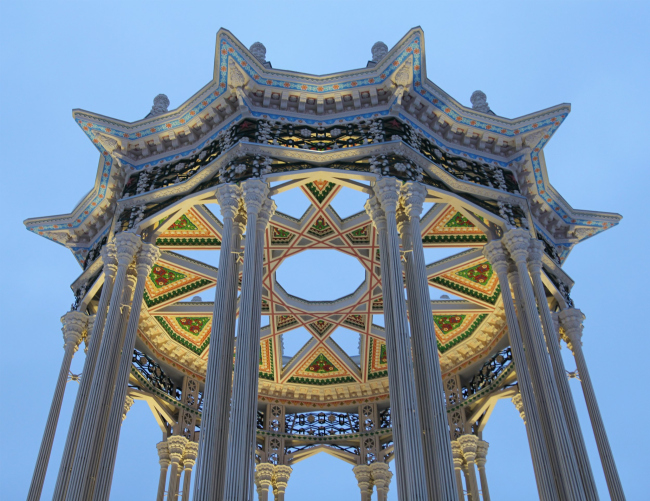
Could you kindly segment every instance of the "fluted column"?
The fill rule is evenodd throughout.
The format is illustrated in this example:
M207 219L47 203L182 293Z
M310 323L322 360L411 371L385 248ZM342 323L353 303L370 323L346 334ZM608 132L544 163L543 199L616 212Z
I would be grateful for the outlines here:
M452 501L455 497L454 463L450 444L444 391L431 304L420 224L420 217L427 192L422 185L415 183L405 183L401 189L406 220L398 225L401 231L403 248L405 255L406 283L412 342L417 401L422 432L422 442L429 497L441 501Z
M90 498L95 479L96 468L99 461L107 419L106 410L110 404L117 371L120 346L122 339L122 329L124 317L128 318L135 281L127 280L127 271L141 244L140 236L125 231L117 235L116 240L118 268L116 276L104 333L99 351L87 404L78 442L66 497L67 501L78 501Z
M475 462L478 469L480 481L482 501L490 501L490 497L489 493L487 477L485 469L487 452L488 452L489 443L482 440L478 440L477 445L476 457Z
M451 448L453 456L455 475L456 486L457 496L459 501L463 501L465 500L463 483L461 474L463 467L464 459L460 443L456 440L453 441L451 441Z
M204 393L201 434L199 440L199 448L198 463L196 467L194 501L220 501L223 497L229 423L232 376L232 368L235 336L234 323L236 315L237 287L237 253L240 249L241 227L233 221L240 205L241 188L230 184L219 187L215 193L220 207L223 223L222 239L210 340L210 348Z
M377 494L377 501L387 501L387 496L392 476L392 472L390 472L388 464L381 462L375 462L370 465L372 480L376 488Z
M382 257L381 267L388 265L388 283L382 284L384 289L390 289L390 302L384 301L384 309L392 310L392 318L395 335L395 353L388 353L387 357L395 356L397 363L399 374L400 391L397 403L400 407L399 417L402 421L401 426L401 438L403 442L401 452L405 456L405 462L409 467L404 469L405 478L399 480L406 483L407 499L412 500L428 499L422 440L422 430L419 417L414 379L413 363L404 292L399 236L396 219L396 214L401 182L391 177L382 177L374 185L376 195L386 215L387 255Z
M274 465L269 463L261 463L256 465L255 480L259 501L268 501L269 490L271 487L273 479Z
M179 483L178 481L181 473L181 463L186 445L188 441L186 437L178 435L174 435L167 439L170 460L171 464L169 478L167 501L177 501L178 497Z
M526 428L539 496L541 501L559 500L558 495L549 461L545 440L535 399L530 375L527 368L525 352L507 274L508 264L505 250L500 240L493 240L484 246L483 253L490 263L497 274L500 282L501 293L508 329L508 333L520 391L528 422Z
M132 358L136 340L144 291L146 280L152 268L160 256L160 251L155 245L148 243L142 243L136 258L137 279L125 336L120 348L119 366L114 388L112 401L108 409L109 413L106 429L104 443L97 472L97 478L94 491L94 501L107 501L109 498L121 427L121 418L128 388L128 382L132 364Z
M31 483L27 498L30 501L38 501L40 498L52 448L70 368L72 359L82 339L87 326L88 316L78 311L70 311L60 318L63 324L64 354L56 384L53 398L48 416Z
M599 497L573 398L570 388L558 341L558 334L548 306L541 275L544 244L539 240L531 239L528 251L528 269L532 279L533 289L539 310L546 341L546 345L550 358L552 368L569 434L570 435L585 496L588 501L598 501Z
M63 452L53 496L53 501L61 501L65 499L70 475L89 395L107 316L108 308L112 295L117 269L117 250L114 242L109 242L100 251L103 264L104 281L97 310L91 331L87 333L86 344L86 355L82 371L82 375L74 406Z
M264 239L259 237L258 228L258 219L266 225L274 208L274 204L266 204L268 188L264 180L252 179L243 183L244 201L247 212L247 219L239 319L233 385L232 409L230 417L230 432L228 436L228 447L224 493L224 499L231 501L246 501L252 478L253 441L256 418L257 390L259 359L261 301L261 280L255 275L261 275L261 263L256 263L261 257L258 247L263 249ZM266 210L261 215L261 210L264 205Z
M171 463L170 458L168 445L166 440L163 440L156 445L158 453L159 459L160 469L160 473L156 501L164 501L164 497L168 469Z
M285 493L292 470L291 466L281 465L276 465L274 469L273 482L274 501L284 501L285 497Z
M530 235L528 231L523 229L511 229L504 236L504 242L517 267L522 295L522 301L529 327L531 341L530 346L526 346L527 350L531 350L537 362L536 367L530 370L538 370L542 388L535 387L536 391L541 390L550 428L552 441L547 439L547 446L554 448L560 469L561 479L564 486L564 493L568 501L583 501L587 499L578 468L574 449L571 440L560 399L557 385L552 370L550 359L545 345L544 338L536 302L526 263L530 242Z
M405 475L406 459L402 452L402 421L400 417L401 407L398 402L401 387L400 382L400 373L398 369L398 358L392 354L396 352L396 343L392 309L385 306L390 303L391 288L384 284L389 284L389 269L387 241L387 228L386 217L377 198L373 197L366 202L365 208L373 223L376 228L381 263L380 270L384 308L385 339L387 354L388 376L394 448L394 454L398 483L397 481L398 498L405 499L407 495Z
M458 441L461 447L465 461L467 465L468 477L469 482L468 489L471 493L473 499L479 501L478 484L476 476L476 471L475 464L477 448L478 436L471 434L466 434L459 437Z
M610 496L613 501L625 501L625 496L600 411L582 348L582 335L584 315L580 310L572 308L560 312L559 316L564 332L564 338L569 348L573 352L577 367L585 399L597 445Z
M196 462L198 451L198 443L190 441L188 441L183 452L183 478L182 501L189 501L190 497L191 480L192 470Z
M364 464L353 466L353 472L357 481L360 492L360 497L361 501L370 501L371 497L369 494L369 487L372 485L371 480L371 470L369 466Z

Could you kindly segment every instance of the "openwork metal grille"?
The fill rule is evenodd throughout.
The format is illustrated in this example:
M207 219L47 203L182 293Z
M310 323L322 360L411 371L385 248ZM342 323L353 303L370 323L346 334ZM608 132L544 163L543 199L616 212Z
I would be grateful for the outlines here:
M288 434L319 436L328 436L345 434L359 432L359 418L358 414L348 413L323 412L313 413L291 414L285 415L285 429Z
M379 411L380 424L380 428L390 428L392 427L391 418L391 411L390 407L387 408Z
M510 347L508 347L493 356L486 362L484 364L479 371L463 389L463 394L471 395L479 391L494 382L500 375L512 362L512 355Z
M354 454L356 455L360 455L359 448L358 446L340 444L328 442L326 445L329 447ZM309 444L302 445L289 446L285 448L285 454L292 454L296 452L307 450L324 444L320 443L311 443Z
M166 393L181 402L182 396L181 389L176 386L172 380L168 377L157 363L147 355L135 349L132 356L132 362L133 366L140 374L144 378L155 388ZM202 394L199 399L202 403Z

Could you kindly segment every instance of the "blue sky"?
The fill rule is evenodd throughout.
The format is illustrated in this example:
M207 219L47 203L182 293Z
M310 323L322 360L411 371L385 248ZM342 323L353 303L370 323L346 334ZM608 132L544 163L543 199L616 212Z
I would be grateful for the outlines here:
M587 316L584 349L628 500L647 497L645 468L650 442L641 421L649 408L639 381L650 349L647 331L647 251L648 174L647 135L650 44L647 29L650 7L644 2L390 2L376 1L321 2L88 2L84 1L12 2L0 2L0 130L5 244L0 248L4 286L1 291L4 409L0 418L4 435L0 452L1 499L25 499L63 352L59 319L73 300L68 286L81 271L68 250L24 230L23 219L69 212L94 183L98 153L72 120L71 109L79 108L130 121L146 116L156 93L167 93L174 109L211 80L216 31L225 26L247 46L258 40L264 43L273 67L320 74L363 67L370 57L370 46L379 39L391 47L413 26L421 25L425 33L428 78L466 106L473 90L482 89L496 114L513 118L561 103L572 103L572 112L545 149L550 181L574 208L619 212L625 217L620 225L577 246L564 267L576 282L572 297ZM483 435L491 443L487 468L493 500L537 499L524 425L509 400L498 404ZM156 489L158 468L155 444L162 437L146 405L136 402L124 423L111 499L152 498ZM360 499L350 466L323 454L295 466L286 499ZM50 498L77 388L69 383L42 499ZM609 499L578 382L571 381L601 498ZM81 350L73 361L73 372L80 372L83 359ZM576 367L567 349L563 349L568 370ZM394 485L389 498L397 499Z

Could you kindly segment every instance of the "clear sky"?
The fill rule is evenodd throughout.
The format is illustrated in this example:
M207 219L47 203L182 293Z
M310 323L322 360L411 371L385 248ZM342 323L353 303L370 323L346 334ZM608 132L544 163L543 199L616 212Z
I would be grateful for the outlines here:
M649 441L645 424L649 400L641 387L650 350L647 313L648 229L648 139L650 44L647 29L650 12L648 2L405 2L363 1L297 2L42 1L0 1L0 10L0 142L2 173L0 204L7 233L1 252L2 372L5 378L0 455L0 499L25 499L63 353L59 319L73 302L69 285L81 270L68 250L24 230L23 219L69 212L94 184L98 154L70 116L75 107L130 121L146 116L157 93L167 93L174 109L211 80L217 29L226 27L247 46L261 40L274 67L318 74L365 67L373 43L382 39L390 48L411 28L419 24L425 32L428 78L466 106L473 90L482 89L496 114L513 118L562 103L572 103L572 112L545 149L550 181L573 207L622 213L622 224L577 246L564 267L576 282L572 297L587 316L583 346L628 500L647 498ZM494 500L529 500L537 497L523 423L509 401L500 401L483 435L491 444L486 467ZM156 493L158 466L155 445L162 437L146 404L136 403L124 421L111 499L151 499ZM322 454L296 465L287 490L287 500L359 500L359 492L349 465ZM51 496L77 386L71 382L66 393L43 496ZM602 500L608 496L579 383L571 382ZM80 350L73 363L73 372L80 372L84 356ZM566 347L563 351L569 371L576 367ZM389 499L397 499L394 484Z

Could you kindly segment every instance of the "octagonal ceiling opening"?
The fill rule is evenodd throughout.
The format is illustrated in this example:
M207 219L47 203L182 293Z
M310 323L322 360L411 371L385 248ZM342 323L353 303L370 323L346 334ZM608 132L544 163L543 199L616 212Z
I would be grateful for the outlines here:
M301 252L287 258L278 268L276 272L276 280L286 292L293 296L309 301L332 301L351 294L365 281L365 269L356 258L336 250L320 249L314 249Z

